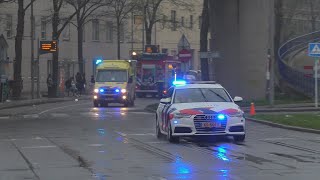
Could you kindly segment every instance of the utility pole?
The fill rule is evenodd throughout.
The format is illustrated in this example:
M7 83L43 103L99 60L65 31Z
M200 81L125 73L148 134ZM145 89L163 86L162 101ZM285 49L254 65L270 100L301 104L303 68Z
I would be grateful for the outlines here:
M268 71L267 75L267 79L269 79L268 88L268 94L269 104L272 108L274 105L274 93L275 95L274 88L275 74L274 70L275 66L275 59L274 61L275 55L272 56L272 55L274 51L271 51L272 48L274 48L273 44L274 44L272 40L273 40L274 34L274 12L275 2L274 0L270 0L269 15L268 22L269 20L269 29L268 46L269 48L267 54L268 59L269 63ZM269 74L269 78L268 76Z
M133 29L134 31L134 14L132 11L131 16L131 54L133 51L133 43L134 37L133 39L134 34Z
M144 52L145 44L145 20L146 16L145 18L146 10L145 3L143 0L143 15L142 30L142 52Z
M34 21L33 6L33 2L31 2L31 17L30 15L31 23L31 37L30 35L31 39L31 98L34 99Z
M37 74L37 98L40 98L40 79L41 81L40 74L40 54L39 50L40 44L39 37L37 40L37 72L36 70Z

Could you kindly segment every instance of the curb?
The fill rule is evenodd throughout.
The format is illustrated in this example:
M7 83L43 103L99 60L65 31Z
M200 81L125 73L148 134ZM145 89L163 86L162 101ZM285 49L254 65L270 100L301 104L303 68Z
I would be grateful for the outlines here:
M263 120L260 120L252 118L246 118L246 120L262 124L274 127L286 129L291 130L302 132L311 133L320 134L320 130L305 128L293 126L285 125L276 123Z
M24 102L15 102L5 103L0 105L0 110L21 107L33 105L47 104L54 103L65 102L69 101L73 101L77 98L59 98L55 99L53 98L51 99L37 99ZM85 100L89 100L91 98L89 97L84 97L82 98L78 98L79 101Z
M256 112L271 112L269 113L276 112L310 112L319 111L319 109L315 108L279 108L275 109L256 109ZM244 109L244 113L245 111L246 113L250 111L248 109Z

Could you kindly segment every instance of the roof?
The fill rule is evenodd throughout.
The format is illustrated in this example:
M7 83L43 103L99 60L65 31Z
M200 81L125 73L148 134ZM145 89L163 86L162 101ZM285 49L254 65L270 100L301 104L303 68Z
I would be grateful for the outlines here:
M175 86L176 89L181 89L196 88L224 88L219 84L185 84L187 85Z

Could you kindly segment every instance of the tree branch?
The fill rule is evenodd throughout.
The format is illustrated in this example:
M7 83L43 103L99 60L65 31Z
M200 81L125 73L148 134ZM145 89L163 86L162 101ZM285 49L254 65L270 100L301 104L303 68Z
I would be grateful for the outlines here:
M24 8L24 12L25 11L30 7L32 3L34 3L35 0L33 0Z

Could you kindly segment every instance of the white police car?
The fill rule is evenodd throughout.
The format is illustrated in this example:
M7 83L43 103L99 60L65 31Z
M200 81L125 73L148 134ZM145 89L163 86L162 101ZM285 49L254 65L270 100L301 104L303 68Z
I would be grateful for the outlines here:
M156 133L158 138L160 138L162 134L167 134L167 139L171 142L178 142L181 136L227 136L233 136L235 141L245 141L245 120L243 112L235 102L243 101L241 97L236 97L232 99L229 94L221 85L214 82L195 82L188 84L184 81L174 81L174 85L168 90L166 98L160 100L160 103L157 109L156 116Z

